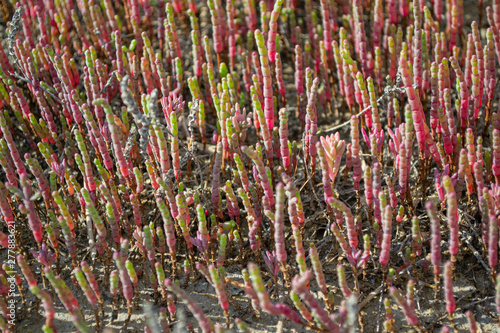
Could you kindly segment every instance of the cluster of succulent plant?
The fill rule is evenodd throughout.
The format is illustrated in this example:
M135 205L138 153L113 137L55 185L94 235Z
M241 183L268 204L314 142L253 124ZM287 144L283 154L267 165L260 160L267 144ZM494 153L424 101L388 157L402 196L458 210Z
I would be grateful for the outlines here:
M250 0L164 1L2 0L0 5L5 25L0 52L0 208L2 223L0 234L0 330L12 333L27 317L13 317L9 304L17 302L18 312L41 311L46 321L37 327L45 332L62 332L55 322L56 310L66 312L78 332L104 331L115 320L116 312L127 312L122 329L126 331L133 313L146 313L145 332L168 332L173 328L206 332L252 331L251 317L269 316L272 330L292 329L331 332L362 331L367 319L361 310L379 294L383 329L390 333L411 328L421 332L441 327L441 332L458 331L453 281L460 272L459 260L469 255L488 275L488 294L500 314L500 277L498 270L500 207L500 115L495 97L500 57L500 0L484 9L480 1L479 17L469 25L464 24L464 0L386 0L259 1ZM201 279L209 285L221 309L207 315L193 297L192 283ZM436 304L445 315L431 325L422 322L415 298ZM466 314L469 332L478 332L480 324L470 310ZM182 302L195 318L188 322L176 312ZM227 286L241 290L248 300L237 299ZM407 321L397 321L393 312L402 312Z

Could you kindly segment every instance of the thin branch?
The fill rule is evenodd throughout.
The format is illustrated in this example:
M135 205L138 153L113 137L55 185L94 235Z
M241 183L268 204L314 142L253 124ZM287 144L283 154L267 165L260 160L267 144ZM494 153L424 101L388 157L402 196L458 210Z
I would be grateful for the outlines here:
M402 88L398 87L400 80L401 82L401 77L398 71L396 82L394 86L387 86L385 87L384 92L377 100L377 105L382 102L383 98L394 92L398 92L403 93L405 92L404 88ZM317 134L324 133L326 133L334 131L344 127L350 124L351 120L350 118L349 120L336 126L324 130L320 130ZM363 114L367 111L372 108L371 104L370 106L368 106L357 114L355 116L359 116ZM414 89L418 89L418 84L413 84Z

